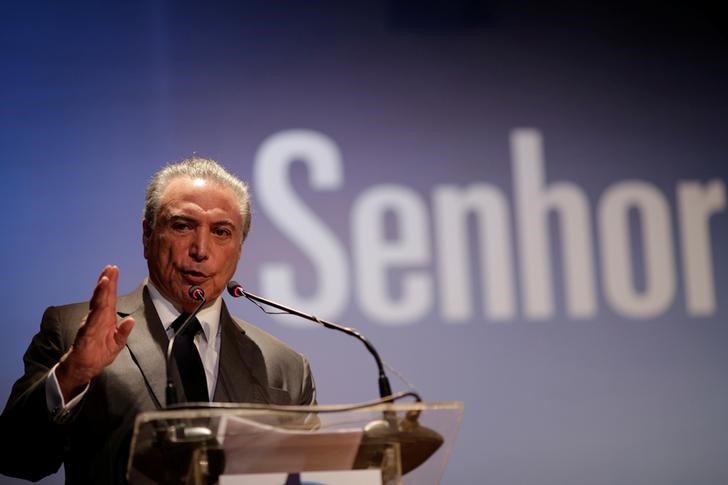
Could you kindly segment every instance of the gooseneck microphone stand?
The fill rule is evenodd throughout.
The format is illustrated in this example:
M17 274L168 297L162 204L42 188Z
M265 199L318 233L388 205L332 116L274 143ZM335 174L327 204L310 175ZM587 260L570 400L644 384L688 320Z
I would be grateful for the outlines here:
M178 328L170 339L168 343L166 355L166 364L167 382L165 391L166 397L166 407L179 403L179 396L175 387L171 371L175 345L177 336L182 334L206 302L204 290L195 284L188 289L188 294L192 300L199 301L197 306L194 310Z
M175 419L164 422L156 431L156 448L151 455L149 462L143 461L138 466L145 469L145 473L157 482L178 485L209 485L216 484L224 469L225 463L224 453L208 424L194 419ZM172 369L174 360L174 350L178 335L182 334L205 304L206 300L204 290L195 284L189 288L188 294L191 299L199 302L192 313L185 319L169 340L166 355L167 384L165 389L167 409L182 409L184 405L180 400L174 381ZM155 464L160 461L172 464L171 466L161 469Z
M382 417L369 423L364 429L364 434L355 463L355 467L367 467L369 463L376 461L372 456L377 456L384 447L393 442L399 443L401 451L401 470L403 474L409 472L423 463L444 443L443 437L433 430L419 424L420 411L409 411L403 419L399 419L394 410L384 410ZM237 298L243 296L255 303L260 303L319 324L327 328L339 331L359 339L375 359L379 373L379 392L382 399L390 398L392 394L390 383L386 375L382 361L378 353L371 343L357 330L331 322L248 292L238 282L230 281L227 286L230 295ZM422 398L416 393L411 393L420 403Z
M384 369L383 363L377 351L369 341L358 331L352 328L343 326L300 311L246 291L240 284L232 280L226 285L230 295L236 298L243 296L254 301L277 309L289 314L297 316L319 324L327 328L339 331L354 337L363 343L367 349L374 358L379 371L378 384L380 397L385 398L392 395L390 383Z

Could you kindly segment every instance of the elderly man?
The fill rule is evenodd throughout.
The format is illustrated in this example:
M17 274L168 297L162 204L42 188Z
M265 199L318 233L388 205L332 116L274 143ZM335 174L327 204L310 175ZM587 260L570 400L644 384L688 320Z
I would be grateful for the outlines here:
M198 305L188 294L190 286L197 285L205 291L207 303L191 327L200 331L190 339L199 352L201 393L186 399L281 404L314 404L315 390L307 360L272 336L247 323L231 317L220 296L235 271L250 224L249 196L246 185L212 160L192 159L168 166L156 173L147 189L142 238L150 276L133 293L117 298L118 269L114 266L104 267L89 302L46 309L40 328L25 355L25 374L15 383L2 417L2 435L7 445L0 457L4 474L35 480L57 471L64 463L67 484L123 483L133 421L137 413L165 406L166 347L179 322ZM177 356L180 375L186 372ZM186 383L179 393L190 394Z

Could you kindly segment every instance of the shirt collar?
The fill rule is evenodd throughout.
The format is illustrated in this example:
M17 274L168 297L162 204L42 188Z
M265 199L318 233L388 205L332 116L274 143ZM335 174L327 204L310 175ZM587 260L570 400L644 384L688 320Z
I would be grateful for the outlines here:
M170 328L173 323L179 317L180 313L171 302L166 299L156 288L153 284L150 279L147 279L147 286L153 304L165 331L170 332ZM220 319L222 303L222 298L218 297L211 305L202 309L198 312L197 317L201 325L206 340L209 341L211 336L217 335Z

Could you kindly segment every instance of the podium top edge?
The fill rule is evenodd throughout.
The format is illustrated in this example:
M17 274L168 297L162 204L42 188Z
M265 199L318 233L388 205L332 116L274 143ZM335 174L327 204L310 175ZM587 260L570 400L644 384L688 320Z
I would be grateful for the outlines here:
M137 422L153 420L168 417L173 414L183 417L190 417L196 415L220 416L237 412L249 414L294 414L364 412L371 412L392 411L396 412L419 411L434 411L463 413L464 403L460 401L445 401L443 402L418 402L402 404L382 404L362 403L301 406L291 406L245 403L189 403L159 410L140 413L137 417Z

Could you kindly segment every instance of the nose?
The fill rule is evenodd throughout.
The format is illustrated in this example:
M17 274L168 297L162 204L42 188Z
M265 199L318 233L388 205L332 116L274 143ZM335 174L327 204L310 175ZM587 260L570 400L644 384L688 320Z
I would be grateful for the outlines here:
M190 257L197 261L205 261L209 256L209 235L205 230L198 229L195 233L195 235L190 245L189 250Z

